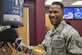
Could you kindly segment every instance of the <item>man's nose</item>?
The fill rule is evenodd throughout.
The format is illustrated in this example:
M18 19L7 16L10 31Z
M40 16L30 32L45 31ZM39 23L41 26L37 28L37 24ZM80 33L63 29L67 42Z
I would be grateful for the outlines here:
M55 16L55 15L52 11L51 16Z
M54 16L50 16L50 18L55 19L53 18L57 18L57 17L55 14Z

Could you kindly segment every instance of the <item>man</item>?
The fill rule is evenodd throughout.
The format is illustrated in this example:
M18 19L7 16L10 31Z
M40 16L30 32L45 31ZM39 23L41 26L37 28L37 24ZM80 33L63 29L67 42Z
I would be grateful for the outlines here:
M45 38L41 44L37 45L38 46L45 50L46 51L46 55L71 55L78 54L82 54L82 49L81 51L82 47L81 41L82 42L81 40L80 42L80 36L76 30L71 26L66 23L63 19L64 12L63 11L64 7L62 3L58 2L53 2L49 9L49 18L51 22L51 23L54 27L52 30L48 31L46 35L45 34ZM25 52L27 49L27 53L30 53L28 54L32 53L33 46L31 46L27 47L26 45L22 43L20 46L22 47Z

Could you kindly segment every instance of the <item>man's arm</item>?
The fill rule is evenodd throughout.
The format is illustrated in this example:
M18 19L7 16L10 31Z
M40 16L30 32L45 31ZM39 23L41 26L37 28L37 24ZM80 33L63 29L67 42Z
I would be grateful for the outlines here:
M77 31L72 31L74 32L71 32L68 45L67 48L68 53L71 55L72 54L73 55L77 55L82 54L82 46L81 42L82 44L82 39L78 33ZM68 35L68 37L69 37L69 36Z

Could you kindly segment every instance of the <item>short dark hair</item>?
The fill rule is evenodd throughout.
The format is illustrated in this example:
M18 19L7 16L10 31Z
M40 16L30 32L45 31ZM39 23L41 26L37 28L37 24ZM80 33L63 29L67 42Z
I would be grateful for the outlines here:
M71 25L71 22L69 20L65 20L66 23L70 25Z
M64 9L64 5L60 2L52 2L52 5L60 5L62 10Z

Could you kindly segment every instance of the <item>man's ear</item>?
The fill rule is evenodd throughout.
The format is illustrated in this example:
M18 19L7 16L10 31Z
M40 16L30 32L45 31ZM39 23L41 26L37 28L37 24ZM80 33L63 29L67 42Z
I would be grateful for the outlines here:
M64 17L64 10L62 12Z

